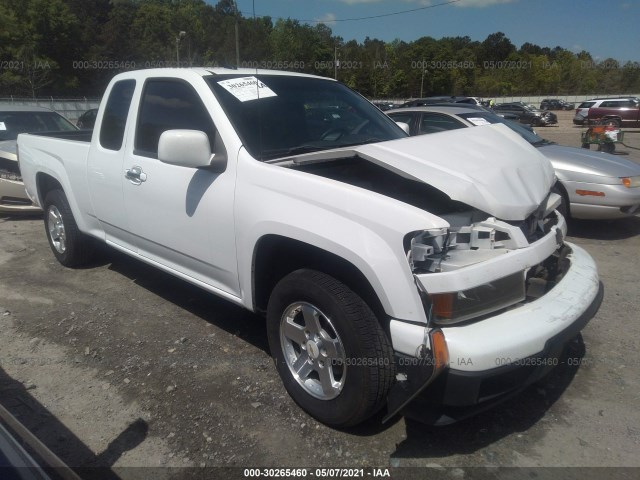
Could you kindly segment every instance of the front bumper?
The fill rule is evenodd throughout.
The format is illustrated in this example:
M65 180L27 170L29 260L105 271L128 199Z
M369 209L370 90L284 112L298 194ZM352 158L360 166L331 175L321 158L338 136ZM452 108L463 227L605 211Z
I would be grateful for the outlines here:
M0 213L23 214L38 213L42 213L42 210L38 207L32 204L26 193L24 183L20 181L10 180L4 178L0 178Z
M401 412L408 417L432 424L446 424L476 413L506 399L547 374L557 364L566 343L577 335L597 311L602 301L603 291L593 260L582 248L568 244L573 252L569 255L570 265L564 277L547 293L536 300L492 317L465 325L442 328L449 353L449 366L435 378L433 365L428 362L419 369L414 363L408 370L401 367L412 362L398 362L398 372L406 377L406 385L394 386L390 398L394 405L404 405ZM411 394L410 403L404 404L397 398L404 391Z
M554 114L549 113L548 115L544 115L541 117L539 119L540 124L544 126L550 125L558 123L557 116Z

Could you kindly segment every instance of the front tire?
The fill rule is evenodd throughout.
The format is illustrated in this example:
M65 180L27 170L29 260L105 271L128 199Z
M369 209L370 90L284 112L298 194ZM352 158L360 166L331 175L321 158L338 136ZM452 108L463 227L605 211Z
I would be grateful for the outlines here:
M270 297L267 312L267 326L270 349L285 388L298 405L315 418L331 427L342 428L358 424L375 414L383 405L394 378L393 352L390 343L371 309L358 295L341 282L330 276L318 271L303 269L287 275L275 287Z
M82 233L78 228L66 196L61 189L51 190L46 196L44 203L44 217L45 229L51 250L59 262L66 267L80 267L90 262L94 253L94 244L91 238Z

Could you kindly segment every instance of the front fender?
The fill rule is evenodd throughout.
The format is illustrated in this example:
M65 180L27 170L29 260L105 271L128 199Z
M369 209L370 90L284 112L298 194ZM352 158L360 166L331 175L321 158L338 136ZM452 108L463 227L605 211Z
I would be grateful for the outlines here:
M444 220L414 207L373 192L315 175L279 166L256 162L242 149L238 164L238 180L236 192L236 206L239 279L244 303L249 309L253 305L252 290L252 253L260 239L267 235L278 235L308 244L340 257L355 266L368 280L378 297L387 315L394 318L426 323L426 316L403 249L403 237L411 231L449 226Z

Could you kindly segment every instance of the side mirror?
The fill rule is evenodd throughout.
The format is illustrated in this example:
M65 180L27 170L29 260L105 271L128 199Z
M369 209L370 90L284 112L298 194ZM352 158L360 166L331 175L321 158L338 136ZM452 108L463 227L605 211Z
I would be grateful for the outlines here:
M404 122L394 122L408 135L410 135L410 125Z
M158 146L158 159L165 163L191 168L206 168L220 173L226 169L227 161L227 156L221 139L218 132L216 132L215 145L217 151L213 154L208 137L204 132L195 130L167 130L161 134Z

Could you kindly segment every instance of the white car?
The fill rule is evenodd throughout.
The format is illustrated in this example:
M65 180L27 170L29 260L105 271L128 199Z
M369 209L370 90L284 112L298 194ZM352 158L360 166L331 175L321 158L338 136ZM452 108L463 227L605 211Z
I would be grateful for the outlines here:
M343 427L363 422L387 405L387 419L398 411L423 421L448 423L518 391L545 374L556 363L565 344L577 335L598 309L603 296L594 261L582 248L565 242L566 223L556 210L561 198L550 191L556 176L547 158L502 124L412 138L369 101L335 80L285 72L217 69L153 69L117 74L107 88L90 142L79 135L19 136L19 160L29 197L44 208L46 231L53 255L66 267L86 264L97 240L257 313L265 313L270 350L286 390L305 411L330 426Z

